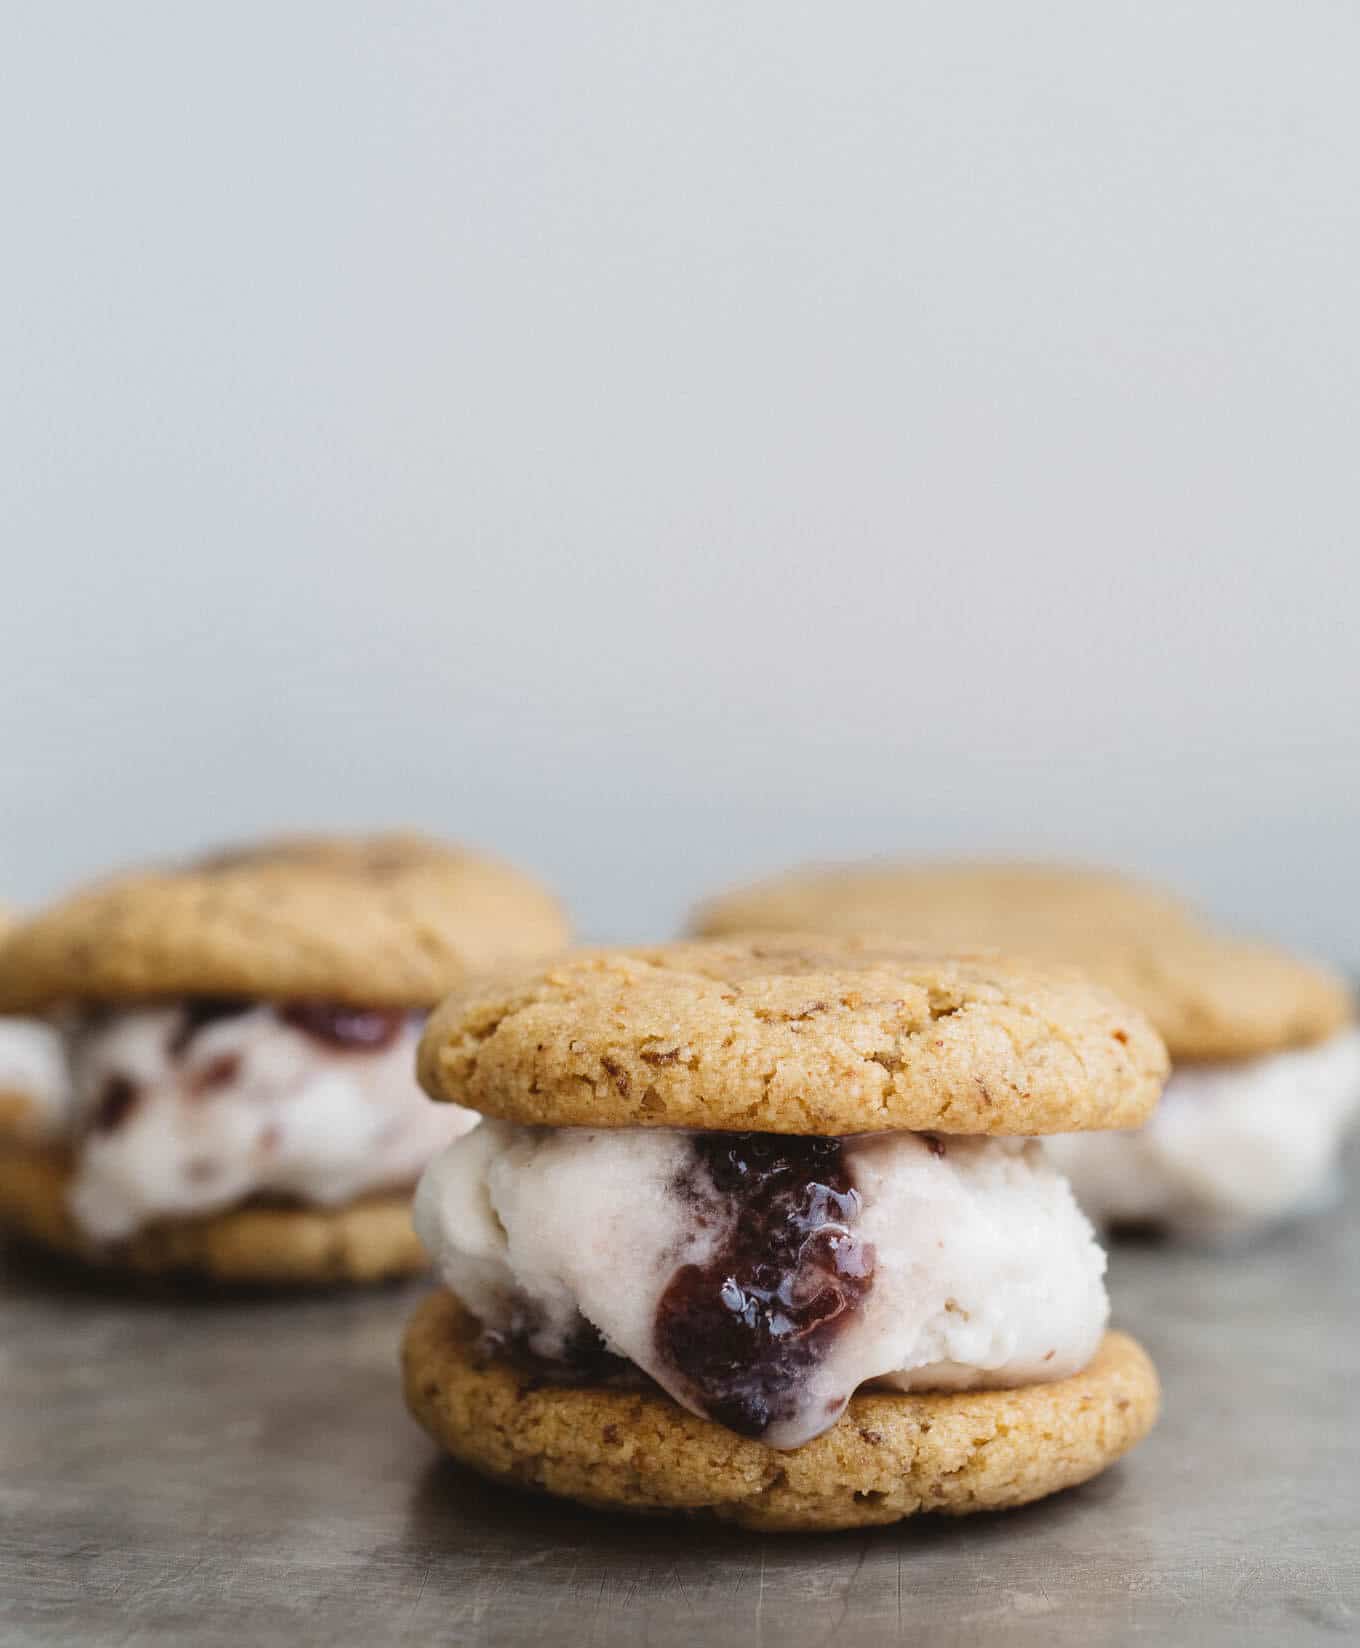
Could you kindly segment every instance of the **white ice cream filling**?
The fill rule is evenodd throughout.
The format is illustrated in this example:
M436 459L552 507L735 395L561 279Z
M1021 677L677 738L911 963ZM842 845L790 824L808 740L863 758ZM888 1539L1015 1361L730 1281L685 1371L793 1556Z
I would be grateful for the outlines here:
M831 1426L855 1391L868 1383L904 1390L1015 1386L1067 1377L1090 1362L1106 1324L1105 1256L1061 1176L1035 1141L931 1137L901 1133L847 1138L841 1158L860 1201L849 1233L872 1252L869 1286L810 1363L796 1367L760 1440L779 1448L797 1447ZM693 1135L657 1129L538 1129L488 1122L444 1152L426 1171L416 1196L416 1226L443 1279L485 1328L551 1361L567 1356L585 1318L613 1354L628 1359L690 1411L709 1417L703 1394L660 1348L659 1307L682 1266L704 1266L725 1244L742 1212L735 1199L697 1193Z
M69 1120L69 1083L61 1036L56 1027L37 1019L0 1017L0 1096L21 1101L23 1114L14 1119L18 1130L28 1137L51 1138L61 1135Z
M207 1215L257 1196L276 1196L323 1206L341 1205L363 1194L412 1185L431 1158L478 1120L473 1113L426 1099L413 1076L419 1021L406 1015L389 1040L375 1046L335 1046L291 1022L270 1003L252 1004L191 1028L191 1003L123 1010L98 1017L71 1035L75 1171L68 1202L79 1225L96 1240L118 1240L157 1218Z
M1326 1204L1335 1189L1337 1157L1348 1128L1360 1112L1360 1028L1350 1028L1317 1045L1240 1062L1182 1066L1174 1069L1154 1118L1139 1131L1064 1135L1047 1140L1048 1149L1090 1216L1100 1224L1151 1224L1190 1238L1217 1240L1238 1238L1280 1219Z

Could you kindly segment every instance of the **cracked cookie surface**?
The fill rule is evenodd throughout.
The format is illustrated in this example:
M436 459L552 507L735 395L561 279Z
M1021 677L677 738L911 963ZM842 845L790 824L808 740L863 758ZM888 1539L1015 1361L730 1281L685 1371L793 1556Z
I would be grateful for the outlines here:
M982 954L955 956L887 942L771 935L767 938L579 952L541 969L475 980L433 1013L421 1043L420 1079L431 1094L515 1123L560 1126L650 1126L836 1135L888 1130L1008 1135L1138 1126L1151 1113L1167 1071L1166 1049L1141 1014L1070 970Z
M454 1457L490 1477L614 1511L705 1513L755 1529L792 1531L846 1528L889 1523L920 1512L964 1513L1014 1507L1084 1481L1100 1472L1147 1434L1158 1416L1159 1390L1155 1369L1140 1346L1125 1334L1108 1333L1088 1368L1066 1380L1009 1390L938 1394L860 1393L833 1428L800 1448L781 1453L696 1417L658 1393L549 1385L479 1350L477 1325L450 1293L441 1290L423 1303L408 1327L402 1354L407 1403L418 1422Z
M122 874L81 890L14 927L0 944L0 1013L43 1010L65 1001L122 1002L200 994L320 1000L372 1007L426 1007L479 968L546 955L567 942L566 922L557 901L531 877L499 862L411 834L283 839L223 852L180 867Z
M1009 952L1074 963L1148 1016L1178 1062L1245 1058L1324 1040L1354 1018L1356 1005L1346 981L1319 964L1216 930L1194 908L1167 891L1109 872L1056 865L1013 863L879 863L805 868L715 898L696 911L693 930L704 935L782 931L875 932L942 946L997 945Z

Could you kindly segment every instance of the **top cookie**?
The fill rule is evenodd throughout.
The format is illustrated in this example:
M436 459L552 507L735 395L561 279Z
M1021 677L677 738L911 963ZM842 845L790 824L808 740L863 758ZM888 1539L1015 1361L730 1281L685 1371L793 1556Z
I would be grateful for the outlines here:
M65 1001L122 1001L205 994L333 1001L373 1007L428 1007L478 968L543 956L566 943L566 922L557 901L533 879L501 863L413 835L393 834L362 838L293 838L227 852L182 867L127 873L78 892L15 927L0 944L0 1013L44 1010Z
M955 957L889 941L775 937L579 952L538 971L473 981L433 1013L420 1047L420 1077L430 1094L522 1124L610 1127L635 1125L833 1135L893 1129L1003 1135L1136 1126L1152 1112L1167 1070L1166 1050L1144 1018L1071 970L980 955Z
M882 932L940 946L995 944L1010 952L1073 963L1144 1012L1158 1029L1176 1062L1243 1058L1320 1041L1354 1017L1355 1003L1346 983L1330 971L1277 950L1214 932L1191 908L1172 895L1107 872L1021 864L890 864L804 869L715 899L699 909L693 926L700 935L762 931Z

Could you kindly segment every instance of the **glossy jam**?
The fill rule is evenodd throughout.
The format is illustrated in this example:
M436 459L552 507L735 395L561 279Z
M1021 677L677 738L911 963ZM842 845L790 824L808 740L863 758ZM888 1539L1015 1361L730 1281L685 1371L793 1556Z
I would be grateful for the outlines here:
M661 1358L680 1376L695 1404L717 1422L754 1439L798 1411L807 1375L825 1356L872 1285L874 1252L853 1233L860 1206L838 1139L755 1134L696 1134L692 1169L682 1188L700 1208L717 1198L727 1236L705 1264L681 1266L664 1291L656 1314L656 1347Z

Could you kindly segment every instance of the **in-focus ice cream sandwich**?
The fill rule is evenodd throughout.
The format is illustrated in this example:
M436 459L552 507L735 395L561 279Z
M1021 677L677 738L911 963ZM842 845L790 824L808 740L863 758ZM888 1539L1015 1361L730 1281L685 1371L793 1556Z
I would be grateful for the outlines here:
M701 909L694 925L703 934L811 929L835 933L875 931L935 944L994 944L1013 952L1072 962L1144 1012L1166 1040L1175 1068L1156 1116L1141 1132L1079 1135L1053 1140L1050 1147L1090 1215L1105 1224L1153 1225L1190 1237L1231 1238L1325 1203L1331 1194L1340 1144L1360 1108L1360 1036L1352 993L1343 980L1319 965L1217 931L1175 896L1107 872L1021 864L881 865L803 870L718 898Z
M540 970L475 982L436 1010L421 1041L420 1076L429 1093L489 1117L431 1164L417 1193L416 1224L446 1285L412 1319L403 1354L409 1407L453 1455L488 1475L606 1508L705 1512L759 1528L831 1528L893 1521L918 1511L968 1512L1018 1504L1092 1477L1146 1434L1158 1407L1156 1373L1134 1340L1106 1330L1105 1258L1066 1184L1033 1135L1141 1123L1153 1109L1166 1069L1165 1048L1141 1015L1068 970L865 942L775 938L581 953Z
M477 1120L470 1112L430 1105L413 1079L415 1048L432 1003L480 968L548 954L567 939L560 907L535 881L504 865L411 835L357 839L302 839L265 843L179 868L126 874L77 893L12 929L0 943L0 1014L46 1015L63 1026L71 1098L43 1127L0 1127L0 1228L90 1261L141 1272L192 1271L228 1281L275 1283L367 1280L419 1271L426 1261L409 1223L410 1190L429 1159Z

